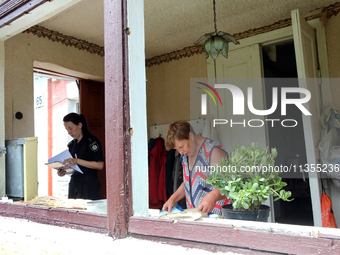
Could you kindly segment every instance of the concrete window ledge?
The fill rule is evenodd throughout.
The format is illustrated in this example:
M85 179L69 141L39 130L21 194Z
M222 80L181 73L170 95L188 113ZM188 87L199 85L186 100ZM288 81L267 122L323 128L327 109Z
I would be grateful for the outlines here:
M261 254L265 253L302 254L338 254L340 249L340 229L334 229L285 224L230 220L222 219L201 219L195 222L185 221L177 221L153 218L131 216L128 222L128 235L134 238L144 239L149 240L193 248L203 249L215 252L230 252L242 254ZM0 203L0 216L6 217L17 218L44 224L66 227L70 229L84 230L101 234L108 234L108 223L107 215L77 210L69 210L39 206L7 203Z
M340 247L340 230L296 225L287 225L283 224L230 220L217 220L208 219L201 221L192 222L188 221L177 221L160 219L137 217L131 217L129 221L129 232L131 236L153 240L164 241L170 243L181 243L184 245L192 245L196 243L198 247L209 247L209 250L220 251L228 251L239 252L243 254L254 254L266 252L271 252L289 254L338 254Z
M107 215L105 214L94 213L88 212L81 210L54 208L43 206L30 205L10 203L6 203L0 202L0 216L7 217L11 217L30 220L35 222L48 224L51 225L61 226L94 232L99 233L108 233L107 226Z
M340 239L340 229L309 226L297 225L286 224L274 223L268 223L249 221L232 220L224 219L219 219L201 218L196 222L205 222L231 225L235 229L249 230L262 231L283 234L289 234L299 236L321 237L325 237L335 239Z

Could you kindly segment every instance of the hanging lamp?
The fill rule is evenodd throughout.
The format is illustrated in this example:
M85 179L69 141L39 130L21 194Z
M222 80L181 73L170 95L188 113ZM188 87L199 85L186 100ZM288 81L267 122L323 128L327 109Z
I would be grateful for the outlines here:
M206 52L206 57L207 59L210 55L215 61L218 56L221 53L224 57L228 58L228 40L232 41L235 44L239 44L239 43L231 34L227 33L221 31L217 32L216 17L216 9L215 4L216 6L215 0L213 0L214 23L215 32L205 34L198 39L194 44L198 44L199 43L203 40L207 39L204 44L203 50Z

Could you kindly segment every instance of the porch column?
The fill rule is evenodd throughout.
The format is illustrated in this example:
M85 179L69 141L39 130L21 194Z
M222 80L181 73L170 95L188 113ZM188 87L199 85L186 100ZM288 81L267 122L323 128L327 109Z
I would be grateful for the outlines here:
M0 41L0 147L5 147L5 94L4 89L5 85L5 52L4 41ZM0 156L0 199L5 196L6 191L5 188L5 155L1 155L3 156Z
M126 27L126 0L104 0L104 34L105 40L104 44L105 50L105 120L106 176L107 188L107 203L108 230L109 234L115 238L122 238L127 235L128 227L128 220L131 213L131 190L130 179L131 173L129 161L130 155L130 141L127 132L129 125L129 97L127 66L127 39L124 30Z

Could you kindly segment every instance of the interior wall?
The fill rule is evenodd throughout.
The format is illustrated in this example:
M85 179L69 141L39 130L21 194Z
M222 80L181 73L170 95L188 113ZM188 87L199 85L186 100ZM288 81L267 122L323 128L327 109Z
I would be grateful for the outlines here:
M91 78L95 80L104 80L104 58L98 55L79 50L73 47L69 47L59 43L53 42L47 39L38 37L31 34L21 33L5 41L5 55L6 59L5 72L5 133L6 140L10 139L28 137L34 136L34 101L33 78L33 67L39 67L76 76L82 78ZM15 113L19 111L23 113L23 117L20 121L14 117Z
M149 67L146 68L146 76L147 80L146 84L147 102L147 122L148 128L153 125L165 124L173 122L177 120L190 120L190 78L207 78L207 71L205 54L195 54L190 57L184 58L166 63ZM200 116L200 111L197 111L197 120Z

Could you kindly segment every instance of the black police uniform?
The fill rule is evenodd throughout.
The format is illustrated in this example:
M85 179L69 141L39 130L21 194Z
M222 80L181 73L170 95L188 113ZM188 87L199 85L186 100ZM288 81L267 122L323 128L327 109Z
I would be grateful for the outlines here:
M100 184L99 180L97 176L97 170L78 165L81 170L82 170L83 174L76 171L72 174L71 179L69 185L68 198L78 198L95 200L100 199ZM76 139L73 140L68 144L69 150L73 158L77 158L82 159L88 161L104 161L100 142L95 136L89 135L82 138L78 144Z

